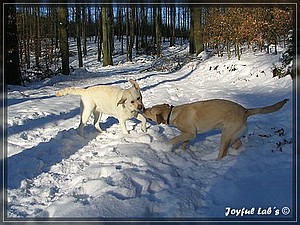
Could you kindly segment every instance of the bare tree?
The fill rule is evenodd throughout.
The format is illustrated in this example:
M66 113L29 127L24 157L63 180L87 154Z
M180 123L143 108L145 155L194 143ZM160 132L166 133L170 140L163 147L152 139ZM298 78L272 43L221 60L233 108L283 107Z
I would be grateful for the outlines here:
M84 5L82 5L82 29L83 45L83 55L86 56L87 54L87 40L86 36L87 30L87 21L86 10L86 6Z
M133 46L134 42L134 8L132 7L130 7L126 9L129 10L128 14L127 14L129 34L129 39L127 47L127 61L132 61Z
M204 47L203 48L203 43L201 27L201 9L198 7L191 7L191 20L190 39L190 53L196 53L196 55L203 51Z
M171 21L170 26L170 47L175 45L175 32L176 16L176 12L175 5L172 5L170 8L170 23Z
M112 13L111 6L106 6L102 7L102 22L103 42L103 66L112 65L113 65L112 53L113 51L112 47L113 41L112 31L111 26L113 17Z
M35 63L36 67L39 67L40 65L41 49L41 45L40 28L40 7L34 7L34 11L35 25L35 38L34 42L35 50Z
M68 34L68 8L66 5L62 5L61 7L60 5L60 48L62 56L62 74L67 75L70 73L69 68L69 53Z
M79 63L79 67L83 67L82 51L81 46L81 16L80 14L81 10L79 5L77 3L76 8L76 17L75 15L76 23L76 31L77 45L78 57Z
M160 6L156 6L154 10L155 24L155 32L156 48L156 54L159 58L161 55L161 8Z
M96 25L98 28L98 39L97 46L98 52L97 61L100 62L101 60L102 45L103 41L102 23L102 12L100 7L98 10L98 23Z

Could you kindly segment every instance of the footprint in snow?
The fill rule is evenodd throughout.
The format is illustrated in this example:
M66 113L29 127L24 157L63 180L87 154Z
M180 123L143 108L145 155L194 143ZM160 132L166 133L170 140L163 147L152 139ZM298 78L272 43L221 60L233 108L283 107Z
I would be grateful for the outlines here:
M124 136L124 140L127 142L140 143L150 144L152 141L152 137L148 134L142 134L140 135L132 135L125 137Z

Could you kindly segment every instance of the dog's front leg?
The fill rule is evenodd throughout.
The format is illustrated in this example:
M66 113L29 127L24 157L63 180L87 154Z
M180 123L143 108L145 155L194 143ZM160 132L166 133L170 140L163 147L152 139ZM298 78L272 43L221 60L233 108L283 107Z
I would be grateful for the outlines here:
M121 129L124 135L125 134L129 134L129 130L128 132L126 125L126 120L120 119L119 120L119 124L120 122Z
M184 142L183 148L184 146L185 148L188 143L189 141L190 140L196 137L196 134L190 133L181 133L180 135L174 138L169 141L169 144L175 145L179 143Z
M139 114L137 115L137 119L141 121L141 130L144 132L148 131L146 129L146 119L143 115Z

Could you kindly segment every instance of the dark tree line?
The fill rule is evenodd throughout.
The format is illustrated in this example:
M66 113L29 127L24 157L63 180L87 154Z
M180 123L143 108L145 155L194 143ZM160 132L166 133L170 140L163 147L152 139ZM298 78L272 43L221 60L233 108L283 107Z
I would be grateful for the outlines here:
M5 70L9 71L10 75L5 77L5 82L11 84L16 84L21 85L21 73L19 65L19 58L18 43L17 36L16 15L16 9L13 7L4 6L4 11L7 16L6 16L4 21L5 35L4 44L6 47L4 54L5 66Z
M5 70L13 68L7 77L7 83L20 84L26 77L26 71L42 71L40 76L51 76L56 70L64 74L69 74L69 61L70 53L78 56L79 67L84 67L83 58L88 54L87 41L97 42L98 52L97 60L104 66L113 65L114 54L126 54L126 61L133 61L134 54L150 54L160 58L162 52L162 42L169 42L169 47L189 41L189 53L197 55L206 48L214 49L220 57L225 53L230 58L233 54L239 58L241 57L242 47L246 45L261 51L268 50L271 44L275 45L276 54L278 42L286 39L289 31L293 29L294 8L286 5L266 7L209 7L173 5L155 5L151 6L139 5L116 6L112 5L60 5L5 5ZM69 38L76 40L77 52L73 54L69 49ZM121 43L121 52L114 48L115 40Z

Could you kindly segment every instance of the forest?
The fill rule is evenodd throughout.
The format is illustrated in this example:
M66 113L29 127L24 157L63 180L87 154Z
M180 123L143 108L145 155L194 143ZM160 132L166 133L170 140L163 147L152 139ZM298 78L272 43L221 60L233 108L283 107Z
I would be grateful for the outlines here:
M110 4L100 5L86 5L82 4L70 5L66 4L54 5L18 5L6 4L4 8L5 34L5 70L10 71L10 75L5 77L6 83L24 85L24 81L30 81L29 77L33 72L42 79L60 73L67 75L70 73L69 58L71 54L78 56L79 67L84 67L83 58L88 54L87 41L93 41L98 47L97 60L101 66L113 65L113 57L118 54L126 54L126 61L132 61L133 57L143 54L152 55L157 58L162 57L162 42L168 42L170 47L179 44L188 43L190 55L197 55L206 49L212 49L220 57L236 57L240 60L244 48L246 47L254 51L264 51L268 53L270 48L274 49L276 55L279 42L287 45L292 43L295 11L292 5L235 6L179 5L174 4L168 5L114 5ZM69 52L69 44L72 39L77 42L77 52ZM114 41L122 44L121 53L114 49Z

